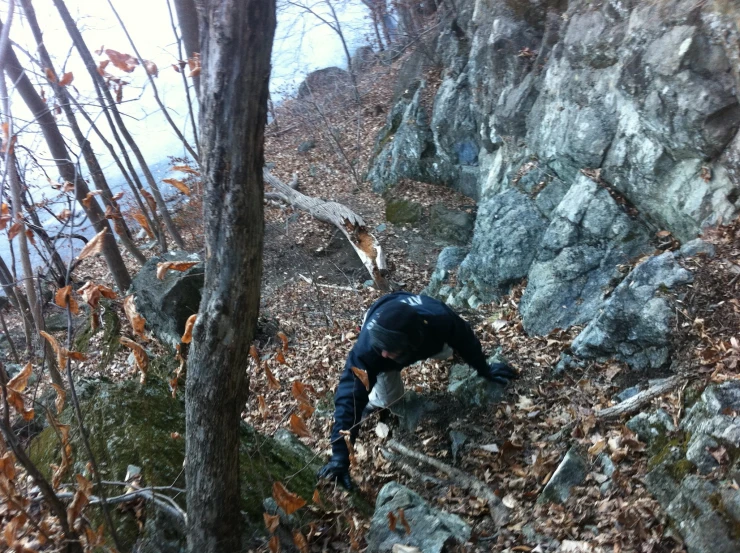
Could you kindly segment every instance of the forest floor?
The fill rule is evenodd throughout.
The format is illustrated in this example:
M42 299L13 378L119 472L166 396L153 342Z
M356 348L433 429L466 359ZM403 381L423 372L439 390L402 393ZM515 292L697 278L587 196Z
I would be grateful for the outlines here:
M403 372L406 388L433 399L441 408L422 420L413 432L402 433L394 416L385 418L390 434L373 417L364 423L355 450L352 477L361 495L372 505L382 485L394 480L409 486L435 506L461 516L472 528L472 540L459 551L545 551L550 539L570 544L568 551L677 553L686 550L643 483L650 454L622 421L598 422L593 414L615 403L614 395L623 388L659 375L635 374L622 362L588 363L556 375L554 367L579 329L556 331L549 336L531 337L524 332L517 309L524 283L501 300L461 313L472 325L486 352L500 351L522 375L507 388L504 400L491 407L461 412L446 391L451 362L427 361L408 368ZM301 440L323 458L330 452L329 435L332 422L332 394L356 336L363 313L382 293L366 283L369 277L340 231L288 206L267 201L261 322L265 331L256 343L262 361L251 364L251 392L244 419L268 436L283 426L296 431L289 421L298 410L296 390L303 387L316 410L305 422ZM367 182L354 180L346 159L354 158L359 173L365 172L377 133L391 109L399 62L391 66L377 65L364 70L360 85L363 101L355 106L346 90L324 95L320 101L285 101L266 134L266 162L274 164L272 172L287 183L295 173L302 193L345 204L362 216L384 246L394 280L415 293L425 288L443 244L433 238L427 224L429 207L437 202L467 210L475 202L447 188L412 182L401 183L391 194L421 203L425 213L418 227L392 225L385 220L385 199L371 191ZM679 302L675 360L669 372L694 373L699 379L652 402L678 421L686 395L712 383L738 377L740 303L735 299L740 252L740 227L735 223L717 229L706 237L717 245L715 259L695 258L685 262L696 277ZM312 551L363 550L370 519L343 490L322 482L318 489L324 505L302 529ZM511 511L511 521L499 530L493 527L485 501L438 471L410 463L405 470L384 455L389 439L397 439L414 450L456 467L489 486ZM577 487L565 505L535 503L569 446L582 445L592 463L584 486ZM98 364L99 351L94 340L89 359L74 368L78 376L136 377L125 350L118 353L106 367ZM203 249L197 197L177 215L192 251ZM102 259L89 259L78 270L78 279L109 283ZM605 478L595 460L605 450L618 468L611 487L605 494L598 489ZM453 458L449 430L463 429L473 440ZM547 440L573 419L579 421L563 440ZM120 311L124 335L133 335L121 306L115 301L110 308ZM13 339L22 341L17 321L11 321ZM432 69L427 76L433 92L439 77ZM297 147L311 139L316 146L301 154ZM276 330L286 334L287 346L276 336ZM153 353L166 352L154 344Z

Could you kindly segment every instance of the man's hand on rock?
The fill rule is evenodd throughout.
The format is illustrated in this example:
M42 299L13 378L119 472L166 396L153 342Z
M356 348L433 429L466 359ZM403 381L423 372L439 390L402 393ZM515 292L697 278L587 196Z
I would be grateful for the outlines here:
M514 368L504 363L491 363L488 367L488 372L484 374L481 374L482 377L491 382L504 386L508 384L512 380L518 378L519 374Z
M320 479L326 479L339 482L345 489L350 490L353 488L352 481L349 474L349 460L339 456L335 455L331 457L328 463L321 468L317 473L317 477Z

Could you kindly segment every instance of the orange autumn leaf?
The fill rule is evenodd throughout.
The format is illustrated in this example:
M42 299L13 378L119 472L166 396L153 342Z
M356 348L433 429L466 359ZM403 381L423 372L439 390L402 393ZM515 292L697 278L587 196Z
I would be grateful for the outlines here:
M148 336L145 333L145 327L146 321L138 312L135 304L133 295L125 297L123 304L125 313L131 325L135 335L145 340L149 340Z
M72 211L66 208L65 208L57 215L58 219L62 221L67 221L72 215Z
M301 382L297 380L292 382L291 389L291 393L294 398L299 402L309 402L306 386Z
M82 512L89 502L93 487L91 482L86 479L81 475L77 474L76 477L78 485L72 502L67 510L67 521L70 527L74 527L76 521L81 516Z
M51 383L56 392L57 396L55 401L55 405L58 415L62 412L64 405L66 397L66 391L61 386Z
M124 192L119 192L111 197L112 202L113 201L117 201L123 197L124 196Z
M52 336L44 331L41 331L39 334L47 340L53 349L57 357L57 362L61 370L66 366L67 356L67 350L59 345L56 339Z
M0 230L4 230L6 227L8 222L12 221L12 216L11 216L8 204L2 203L0 206Z
M147 191L143 189L139 191L141 194L145 199L150 208L153 212L156 212L157 208L157 204L155 198Z
M291 493L281 482L275 482L273 485L272 496L279 507L288 515L289 515L306 505L306 501L296 494Z
M96 191L90 191L82 201L83 206L89 210L90 206L93 197L101 194L102 192L98 190L94 190Z
M188 270L199 263L197 260L193 262L161 262L157 264L157 279L162 280L165 278L167 271L172 270L183 272Z
M24 420L28 421L33 420L35 414L33 408L26 409L23 397L21 394L16 391L9 388L7 391L7 399L9 404L21 415Z
M265 372L268 382L268 389L273 390L277 390L281 389L280 382L275 378L267 364L265 364L264 368Z
M7 387L12 389L18 392L23 392L26 387L31 374L32 374L32 366L29 361L22 370L16 375L7 383Z
M137 366L141 372L140 383L145 384L149 361L148 355L142 346L130 339L122 336L119 340L121 344L126 346L132 349Z
M369 392L370 387L369 382L369 378L366 371L365 371L354 366L350 368L355 375L362 383Z
M71 312L76 315L79 314L79 307L77 302L72 296L72 288L71 284L59 289L58 289L55 295L55 303L60 307L65 308L69 306Z
M389 524L389 528L391 532L395 532L397 525L397 519L393 511L391 511L393 510L389 511L387 516L388 518Z
M200 172L187 165L176 165L171 168L172 171L176 171L183 172L197 176L199 176Z
M23 226L21 222L17 222L13 223L8 231L8 239L12 241L15 237L21 230Z
M35 246L35 238L32 231L30 230L26 230L25 233L27 238L33 246L34 244Z
M104 230L95 235L83 248L77 256L78 260L81 260L93 255L100 253L102 250L104 245L105 235L108 229L104 229Z
M258 402L260 415L261 415L263 419L266 419L269 413L264 397L265 396L259 395L258 396Z
M46 76L49 81L53 83L57 81L57 78L55 73L53 69L46 67L48 68L44 68L44 71Z
M311 435L305 423L301 418L294 414L291 414L289 423L293 433L300 437L307 438L311 438Z
M398 518L401 523L403 526L407 534L411 534L411 529L409 524L405 516L404 509L399 507L398 512Z
M300 553L308 553L309 549L308 548L308 544L305 537L303 535L298 529L293 532L293 541Z
M271 515L267 513L263 513L263 515L265 526L270 533L274 533L277 528L279 524L279 515Z
M287 336L283 331L279 331L276 336L281 340L282 344L283 352L287 352L288 348L288 345L289 341Z
M192 332L197 319L198 314L193 314L187 319L184 333L180 342L188 344L192 342Z
M154 238L154 235L145 216L140 210L135 210L130 213L133 217L145 231L150 239Z
M279 539L277 535L273 535L268 544L270 552L273 553L279 553L280 551L280 543Z
M315 407L307 402L299 402L298 408L302 415L304 419L310 418L315 411Z
M58 84L61 86L66 86L72 83L74 77L72 72L68 72L64 73Z
M282 351L278 351L276 355L276 360L281 364L286 364L286 360L284 355Z
M258 351L255 345L253 343L250 347L249 351L250 355L253 359L259 368L259 363L260 361Z
M131 73L139 64L138 59L128 54L121 53L111 49L107 49L104 51L113 65L124 72Z
M189 196L192 194L188 186L184 182L177 179L171 178L166 178L162 181L173 186L186 195Z

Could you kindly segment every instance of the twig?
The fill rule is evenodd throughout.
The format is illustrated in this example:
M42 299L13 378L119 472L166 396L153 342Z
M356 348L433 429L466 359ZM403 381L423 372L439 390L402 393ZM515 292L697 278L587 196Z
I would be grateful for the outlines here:
M315 283L314 280L299 273L298 276L306 282L306 283L320 287L339 290L355 292L356 290L351 287L335 285Z
M506 524L509 519L509 514L508 509L487 485L479 480L460 470L450 466L436 459L414 450L406 446L395 440L391 440L387 443L389 447L402 455L427 464L445 473L458 484L474 493L487 501L492 520L497 528Z

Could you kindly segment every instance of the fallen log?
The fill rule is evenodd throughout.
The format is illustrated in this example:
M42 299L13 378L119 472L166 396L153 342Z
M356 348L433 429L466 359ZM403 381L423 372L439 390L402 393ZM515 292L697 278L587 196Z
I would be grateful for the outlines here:
M601 410L594 413L594 416L597 421L604 421L618 418L623 415L632 414L638 411L645 405L654 399L672 390L681 384L687 382L689 378L682 376L673 376L663 380L630 398L615 405ZM574 420L566 424L561 430L547 438L547 441L552 442L560 441L570 433L578 421Z
M385 292L391 291L391 286L387 278L388 271L384 253L380 244L376 237L367 231L367 227L363 219L347 207L337 202L329 202L308 196L297 190L297 175L290 184L284 183L264 168L264 180L277 192L266 194L266 198L278 199L296 208L307 212L320 221L334 225L343 233L348 240L368 271L378 289Z
M395 440L390 440L387 444L389 448L404 456L429 465L446 474L457 484L473 493L478 497L483 499L487 502L492 520L498 529L509 521L509 510L487 485L479 480L460 470L450 466L436 459L414 450Z

